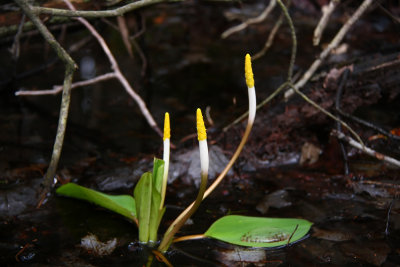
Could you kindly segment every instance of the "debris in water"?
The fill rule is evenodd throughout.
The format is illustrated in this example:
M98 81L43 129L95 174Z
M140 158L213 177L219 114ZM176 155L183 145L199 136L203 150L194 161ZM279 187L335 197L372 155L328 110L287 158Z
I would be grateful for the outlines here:
M85 249L87 252L92 254L96 256L101 256L99 257L110 255L115 249L117 244L117 240L118 239L114 238L113 239L103 243L104 242L99 241L96 235L89 233L89 234L82 238L81 241L81 247Z
M306 142L302 147L301 155L299 163L301 164L299 165L312 164L313 164L317 162L322 151L320 148L311 143Z

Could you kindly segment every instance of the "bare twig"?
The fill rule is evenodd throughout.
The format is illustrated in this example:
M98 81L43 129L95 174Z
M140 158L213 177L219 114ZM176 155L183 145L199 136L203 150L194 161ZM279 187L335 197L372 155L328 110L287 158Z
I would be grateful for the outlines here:
M398 160L388 156L380 153L360 143L348 136L342 133L335 130L334 131L333 129L332 134L333 135L340 139L345 141L350 145L362 151L366 154L393 165L397 167L400 167L400 161Z
M130 3L112 10L90 11L82 11L63 9L50 8L40 7L32 7L32 12L37 15L42 14L47 14L55 16L76 17L94 18L111 17L121 16L122 15L133 10L146 6L164 2L174 2L185 1L183 0L141 0L134 2Z
M317 26L314 31L313 41L313 45L315 46L319 45L321 37L329 20L331 15L335 9L336 7L340 2L340 0L331 0L329 4L322 7L322 16Z
M294 83L294 88L298 89L302 88L309 80L311 77L331 52L332 50L338 46L346 34L357 20L365 13L368 8L374 1L372 0L364 0L363 2L356 11L347 21L338 32L331 42L329 44L321 53L318 58L314 61L310 67L304 74L300 80L295 84ZM285 91L285 98L288 99L295 93L293 88Z
M64 63L66 68L63 86L63 91L60 110L57 132L53 148L51 160L43 181L42 183L43 187L40 196L39 204L43 202L42 201L50 190L52 185L60 157L64 139L70 103L71 85L74 72L77 66L73 60L65 50L61 46L50 32L37 16L32 12L31 7L25 0L16 0L15 1L29 18L45 39L55 51L58 56Z
M82 81L76 82L71 84L71 89L75 89L76 88L86 86L103 81L113 78L117 78L114 72L110 72L102 75L100 75L94 78ZM59 93L62 91L63 87L58 85L59 86L54 86L53 89L43 90L38 90L34 91L28 90L21 90L16 92L15 95L20 96L31 96L36 95L34 96L41 95L54 95Z
M249 25L259 23L266 19L276 5L276 0L271 0L268 5L260 15L254 18L251 18L245 21L240 24L230 28L221 34L221 38L224 39L228 37L234 33L241 31L248 27Z

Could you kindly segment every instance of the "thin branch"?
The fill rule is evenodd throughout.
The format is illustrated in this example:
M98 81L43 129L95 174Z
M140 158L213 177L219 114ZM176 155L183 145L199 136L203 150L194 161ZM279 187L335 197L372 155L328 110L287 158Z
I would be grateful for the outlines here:
M358 19L365 13L368 8L374 1L372 0L364 0L363 2L356 11L347 21L338 32L331 42L329 44L321 53L318 58L314 61L310 67L304 74L300 80L295 84L294 83L294 88L298 89L302 88L309 80L322 63L327 57L333 49L337 47L343 39L346 34ZM295 93L293 88L285 91L285 98L288 99Z
M15 95L18 96L27 96L48 95L55 95L61 92L63 88L64 87L58 85L53 87L53 89L43 90L38 90L34 91L28 90L21 90L16 92ZM114 72L110 72L112 73L108 73L101 75L100 75L94 78L82 81L76 82L71 84L71 89L74 89L80 87L86 86L103 81L114 78L116 78L116 76Z
M313 41L313 45L315 46L319 45L321 37L324 31L329 20L331 15L335 9L336 7L340 2L340 0L331 0L329 4L322 7L322 16L317 26L314 31Z
M178 2L184 0L140 0L120 7L112 10L90 11L79 11L75 10L61 9L41 7L32 7L32 12L37 15L42 14L46 14L55 16L76 17L94 18L111 17L121 16L122 15L133 10L146 6L164 2ZM20 1L22 0L17 0Z
M350 137L345 135L342 133L335 130L334 131L333 129L332 134L333 135L340 139L345 141L350 145L360 150L366 154L393 165L397 167L400 167L400 161L391 157L388 156L380 153L358 142Z
M225 31L221 34L221 38L224 39L228 37L234 33L241 31L248 27L249 25L259 23L266 19L276 5L276 0L271 0L268 5L260 15L254 18L251 18L245 21L238 25L232 27Z

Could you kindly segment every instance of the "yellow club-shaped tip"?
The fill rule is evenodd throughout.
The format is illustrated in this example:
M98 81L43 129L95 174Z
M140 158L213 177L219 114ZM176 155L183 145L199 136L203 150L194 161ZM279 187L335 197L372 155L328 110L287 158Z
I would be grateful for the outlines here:
M207 138L206 131L202 114L201 110L198 107L197 112L197 125L198 139L199 141L206 140Z
M165 113L164 126L164 133L163 140L168 139L170 139L170 122L169 113L167 112Z
M254 81L252 67L251 62L251 58L249 54L246 54L245 59L245 75L246 83L248 87L249 88L255 87L254 86Z

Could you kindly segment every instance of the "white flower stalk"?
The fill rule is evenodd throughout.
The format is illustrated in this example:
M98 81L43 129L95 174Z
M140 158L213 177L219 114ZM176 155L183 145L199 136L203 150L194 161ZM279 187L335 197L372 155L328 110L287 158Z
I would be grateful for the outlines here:
M163 147L163 153L164 169L162 186L161 197L160 210L162 210L163 209L166 192L167 183L168 177L169 166L170 152L170 122L169 113L167 112L165 113L164 124Z
M249 54L246 54L245 59L245 75L246 83L248 88L249 106L249 111L248 124L252 125L254 122L256 111L256 98L254 82L252 67L251 62L251 58Z
M202 178L205 174L207 177L209 165L209 158L208 151L207 138L206 131L203 118L202 113L200 109L197 109L197 115L196 113L197 121L197 128L199 145L200 157L201 170L201 174Z

